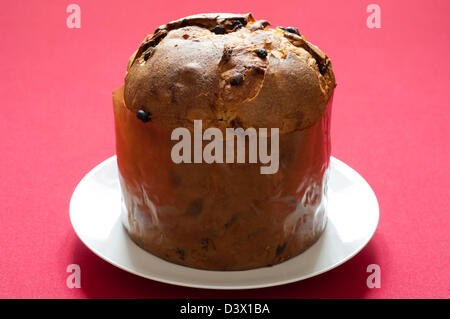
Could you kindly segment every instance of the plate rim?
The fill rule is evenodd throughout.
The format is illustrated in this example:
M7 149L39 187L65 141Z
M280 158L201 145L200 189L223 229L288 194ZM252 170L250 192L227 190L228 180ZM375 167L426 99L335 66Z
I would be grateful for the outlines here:
M354 257L363 249L364 249L373 237L378 227L380 217L379 204L375 192L367 181L357 172L347 164L333 156L330 156L330 163L344 168L348 170L362 182L367 186L370 191L376 205L376 218L371 233L363 243L349 255L330 266L320 270L298 277L275 281L270 283L235 285L224 285L182 282L163 278L154 275L144 274L122 265L118 262L106 256L100 251L85 241L78 232L73 220L74 203L74 199L84 181L88 179L98 171L112 162L116 160L117 156L113 155L99 163L86 174L82 178L77 185L74 190L71 197L69 207L69 216L72 227L79 240L92 252L103 260L120 269L127 272L143 278L149 279L167 284L192 288L220 290L236 290L259 289L283 285L300 281L311 278L332 270L338 267ZM175 265L200 272L217 273L217 274L234 272L235 273L251 272L261 268L238 271L219 271L198 269L176 264ZM153 255L155 257L159 259L161 263L174 264L170 262ZM323 234L318 241L311 246L312 247L322 238ZM138 248L142 249L133 242ZM272 268L278 266L274 265Z

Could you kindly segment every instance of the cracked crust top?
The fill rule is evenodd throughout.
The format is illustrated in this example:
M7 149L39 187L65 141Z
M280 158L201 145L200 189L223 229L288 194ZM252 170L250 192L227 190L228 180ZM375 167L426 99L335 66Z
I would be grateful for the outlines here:
M270 24L264 20L255 20L251 14L230 14L219 13L194 15L174 21L160 27L152 34L147 36L139 48L130 59L125 80L124 97L126 106L133 112L146 112L151 117L151 121L167 127L192 126L193 120L202 119L204 127L252 127L279 128L281 133L304 129L311 126L321 118L336 85L330 61L326 55L290 28L269 29L265 27Z

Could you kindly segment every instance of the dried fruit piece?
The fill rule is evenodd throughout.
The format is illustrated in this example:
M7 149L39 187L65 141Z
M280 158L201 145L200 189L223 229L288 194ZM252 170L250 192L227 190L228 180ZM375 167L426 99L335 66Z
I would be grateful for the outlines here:
M237 86L241 84L243 81L243 75L239 73L235 75L230 79L230 84L233 86Z
M193 200L188 206L186 210L186 214L190 216L197 216L202 212L203 208L203 200L202 198L198 198L198 199Z
M137 118L143 122L145 123L151 121L151 113L143 110L138 110L136 113Z
M288 27L282 30L284 30L284 31L292 33L299 35L300 35L300 34L297 28L293 27Z
M243 27L243 25L241 21L237 20L233 20L232 23L232 28L235 29L235 28L238 29L242 27Z
M276 249L276 256L280 255L284 250L285 250L286 246L287 243L285 241L282 245L278 245Z
M327 68L327 66L318 62L317 64L318 64L319 71L323 76L326 72Z
M254 66L253 68L252 66L252 69L255 73L263 75L265 72L266 71L262 68L258 66Z
M264 49L260 49L256 50L256 54L259 55L257 56L263 59L265 59L267 56L267 51Z
M183 249L177 248L175 249L177 250L175 250L178 255L180 259L184 260L185 258L185 251Z
M223 26L219 25L216 26L212 29L210 31L216 34L225 34L226 32L225 28Z
M150 49L149 51L144 54L144 61L147 61L149 58L153 50L154 49Z
M230 125L234 128L242 128L243 126L242 122L241 121L238 117L237 117L232 120L231 119Z

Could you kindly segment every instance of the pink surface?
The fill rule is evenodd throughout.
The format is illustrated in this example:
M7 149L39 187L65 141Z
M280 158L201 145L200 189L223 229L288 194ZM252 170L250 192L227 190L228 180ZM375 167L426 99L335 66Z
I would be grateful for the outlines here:
M366 7L372 1L234 1L77 1L81 8L81 29L67 29L66 22L68 1L29 1L7 1L0 10L1 50L0 72L1 76L0 157L0 297L18 298L162 297L341 298L449 298L449 154L450 119L448 110L449 72L448 54L450 1L373 0L381 7L382 29L368 29ZM90 169L115 153L111 91L122 84L127 59L147 33L169 20L198 12L252 12L258 18L266 18L274 25L297 26L306 37L321 47L332 59L338 83L334 99L332 128L333 154L359 172L373 188L379 200L381 217L377 232L367 247L347 263L325 274L300 282L273 288L243 291L215 291L177 287L140 278L115 268L91 253L76 237L69 220L69 201L75 186ZM82 271L81 288L69 289L66 285L66 266L79 263ZM381 268L381 289L366 287L366 266L377 263Z

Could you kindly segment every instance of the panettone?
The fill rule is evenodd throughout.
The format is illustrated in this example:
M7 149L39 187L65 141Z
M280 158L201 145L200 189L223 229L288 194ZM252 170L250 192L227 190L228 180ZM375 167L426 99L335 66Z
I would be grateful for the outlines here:
M313 244L324 230L326 223L326 184L330 153L329 129L333 91L336 85L330 61L326 55L308 41L293 27L271 29L265 20L255 20L251 14L230 14L217 13L195 15L174 21L160 27L147 37L129 60L124 86L113 93L117 143L117 157L126 217L126 227L131 237L140 247L166 260L192 267L215 270L241 270L276 264L299 254ZM277 128L279 133L278 168L274 174L261 174L260 163L239 162L191 163L175 163L171 157L171 150L176 142L172 137L173 130L181 127L193 132L195 120L202 120L203 129L217 128L225 132L227 128L268 128Z

